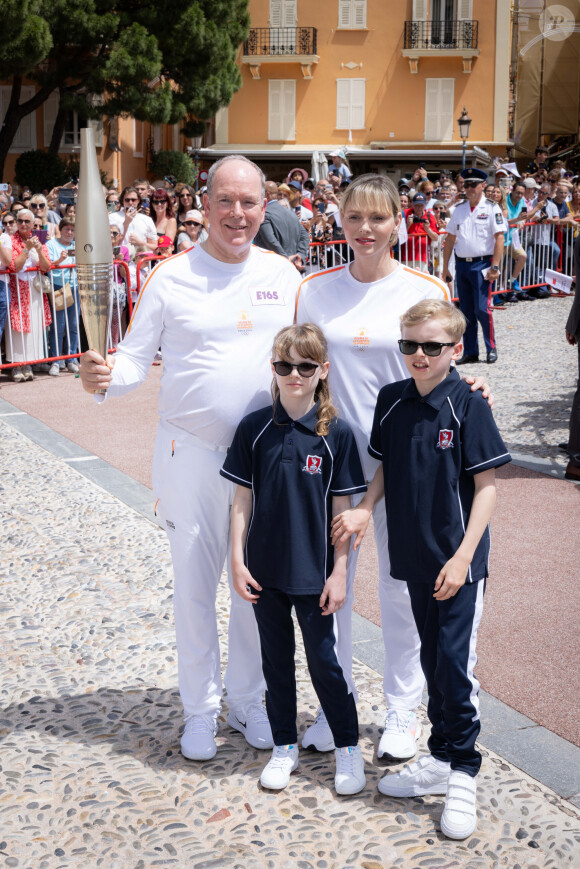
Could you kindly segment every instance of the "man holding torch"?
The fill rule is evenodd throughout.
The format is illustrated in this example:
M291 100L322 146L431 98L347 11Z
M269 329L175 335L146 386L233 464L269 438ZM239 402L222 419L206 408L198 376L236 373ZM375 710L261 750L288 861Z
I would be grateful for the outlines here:
M144 381L159 346L165 363L159 398L159 425L154 453L153 494L170 542L174 573L174 604L180 692L186 721L180 749L189 760L208 760L216 754L217 719L221 708L222 688L216 609L217 586L228 553L229 517L235 485L218 474L237 425L245 414L268 404L271 375L268 363L273 335L292 321L299 276L291 262L251 245L265 215L264 175L255 164L243 157L226 157L211 166L203 201L210 224L208 240L159 264L151 273L139 297L127 335L117 349L115 359L106 362L102 354L90 349L81 359L80 374L84 388L100 401L127 393ZM224 680L228 696L228 724L243 733L250 745L262 749L272 748L272 734L262 699L264 687L258 636L251 605L232 593L229 627L229 656Z

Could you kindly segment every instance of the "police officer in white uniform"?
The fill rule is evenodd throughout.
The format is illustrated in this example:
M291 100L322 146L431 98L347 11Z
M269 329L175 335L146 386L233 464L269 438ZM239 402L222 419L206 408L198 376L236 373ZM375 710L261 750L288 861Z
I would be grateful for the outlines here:
M142 289L128 333L117 349L113 368L92 350L82 356L80 372L84 388L91 393L104 388L109 396L123 395L145 380L158 346L162 349L164 369L159 398L160 421L154 452L153 490L170 541L174 573L174 601L180 694L183 702L186 724L180 751L191 760L207 760L216 754L215 737L222 696L220 657L216 615L216 591L228 550L230 508L236 486L218 473L241 417L269 402L270 370L268 362L274 334L292 321L299 276L289 260L251 245L265 213L264 177L259 167L242 157L225 157L211 168L203 206L210 222L208 241L158 264ZM243 733L255 748L272 748L272 736L262 698L264 687L258 635L251 604L233 594L229 626L228 661L225 677L229 709L228 724Z
M481 326L486 349L488 363L494 363L497 359L491 304L491 285L499 276L499 269L504 243L505 222L501 210L497 204L485 198L483 191L487 177L487 173L475 168L469 168L462 171L467 199L456 207L446 228L447 236L444 247L443 276L446 281L451 282L452 276L449 270L449 260L454 249L456 264L456 287L460 308L467 320L467 326L464 336L464 353L456 365L479 362L477 330L478 320Z

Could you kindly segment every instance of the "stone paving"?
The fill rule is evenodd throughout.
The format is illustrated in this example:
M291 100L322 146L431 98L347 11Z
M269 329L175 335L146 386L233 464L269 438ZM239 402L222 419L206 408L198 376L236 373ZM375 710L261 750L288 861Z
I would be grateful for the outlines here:
M383 718L381 679L373 670L355 661L355 675L360 692L361 743L366 763L367 787L356 797L337 797L333 791L334 757L302 752L300 765L285 792L262 791L257 780L269 753L257 752L225 724L226 705L221 715L217 758L201 765L184 760L178 750L182 721L177 690L169 551L163 531L4 423L0 423L0 511L3 530L0 639L2 647L0 730L0 866L51 869L66 867L144 869L151 867L263 869L443 869L447 867L535 869L579 866L580 811L491 751L486 750L479 780L477 833L463 843L446 840L438 830L443 798L389 799L379 794L375 785L389 766L375 757ZM300 731L313 719L316 704L301 650L298 663ZM217 599L221 634L225 637L228 612L226 584Z

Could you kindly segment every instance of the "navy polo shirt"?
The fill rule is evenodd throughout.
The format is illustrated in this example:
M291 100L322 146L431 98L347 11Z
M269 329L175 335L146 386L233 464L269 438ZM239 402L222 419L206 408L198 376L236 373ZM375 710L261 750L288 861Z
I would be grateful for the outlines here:
M461 543L467 526L474 494L474 475L509 462L511 458L500 435L486 400L460 379L453 368L446 378L426 396L420 396L413 379L404 380L384 387L379 391L368 452L383 463L391 575L397 579L408 581L434 582L443 565L454 555ZM480 540L468 572L467 582L475 582L487 577L490 540L488 527Z
M253 499L252 515L245 547L245 563L253 577L264 587L275 588L290 594L320 594L334 565L334 551L331 542L332 496L348 495L366 491L366 486L354 435L346 423L338 418L333 419L326 437L315 434L318 404L299 420L292 420L278 401L274 419L272 407L265 407L246 416L239 425L220 474L235 483L252 489Z

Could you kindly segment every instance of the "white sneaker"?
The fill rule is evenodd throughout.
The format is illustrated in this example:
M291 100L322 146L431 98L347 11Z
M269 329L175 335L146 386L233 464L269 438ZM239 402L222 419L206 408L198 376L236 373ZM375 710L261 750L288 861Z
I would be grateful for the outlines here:
M11 378L13 382L24 382L25 376L21 367L14 367L11 372Z
M385 775L378 783L378 790L384 795L396 797L410 797L431 794L446 794L448 781L450 773L450 763L441 761L430 754L422 757L417 761L403 768L400 772Z
M321 707L319 706L315 722L307 728L302 739L302 747L306 749L310 748L321 752L325 752L335 750L334 738L324 713Z
M185 729L181 739L181 752L188 760L207 760L213 758L218 750L214 739L218 730L217 713L212 714L192 715L186 720Z
M284 788L288 785L290 778L290 774L298 767L298 747L295 743L290 745L278 746L273 746L272 757L262 772L260 778L260 782L263 787L274 790L280 790Z
M80 373L79 372L79 367L78 363L74 360L69 360L66 365L68 371L74 374Z
M407 760L411 758L416 754L417 748L416 741L421 733L421 727L415 712L395 709L389 709L386 716L384 732L381 737L377 753L379 758L386 755L394 759Z
M60 367L58 362L55 362L50 365L50 367L47 373L51 376L59 376L60 371Z
M476 779L461 771L452 770L449 775L445 805L441 820L441 830L446 837L458 840L468 838L476 829Z
M335 779L335 789L337 794L346 795L352 795L362 791L366 784L366 778L364 770L364 760L359 745L335 749L336 770Z
M257 749L271 749L274 745L271 728L265 707L261 704L253 704L242 709L230 710L227 717L227 723L236 730L244 734L247 742L253 747Z
M22 367L22 372L24 376L25 381L30 381L34 380L34 374L30 365L29 365Z

